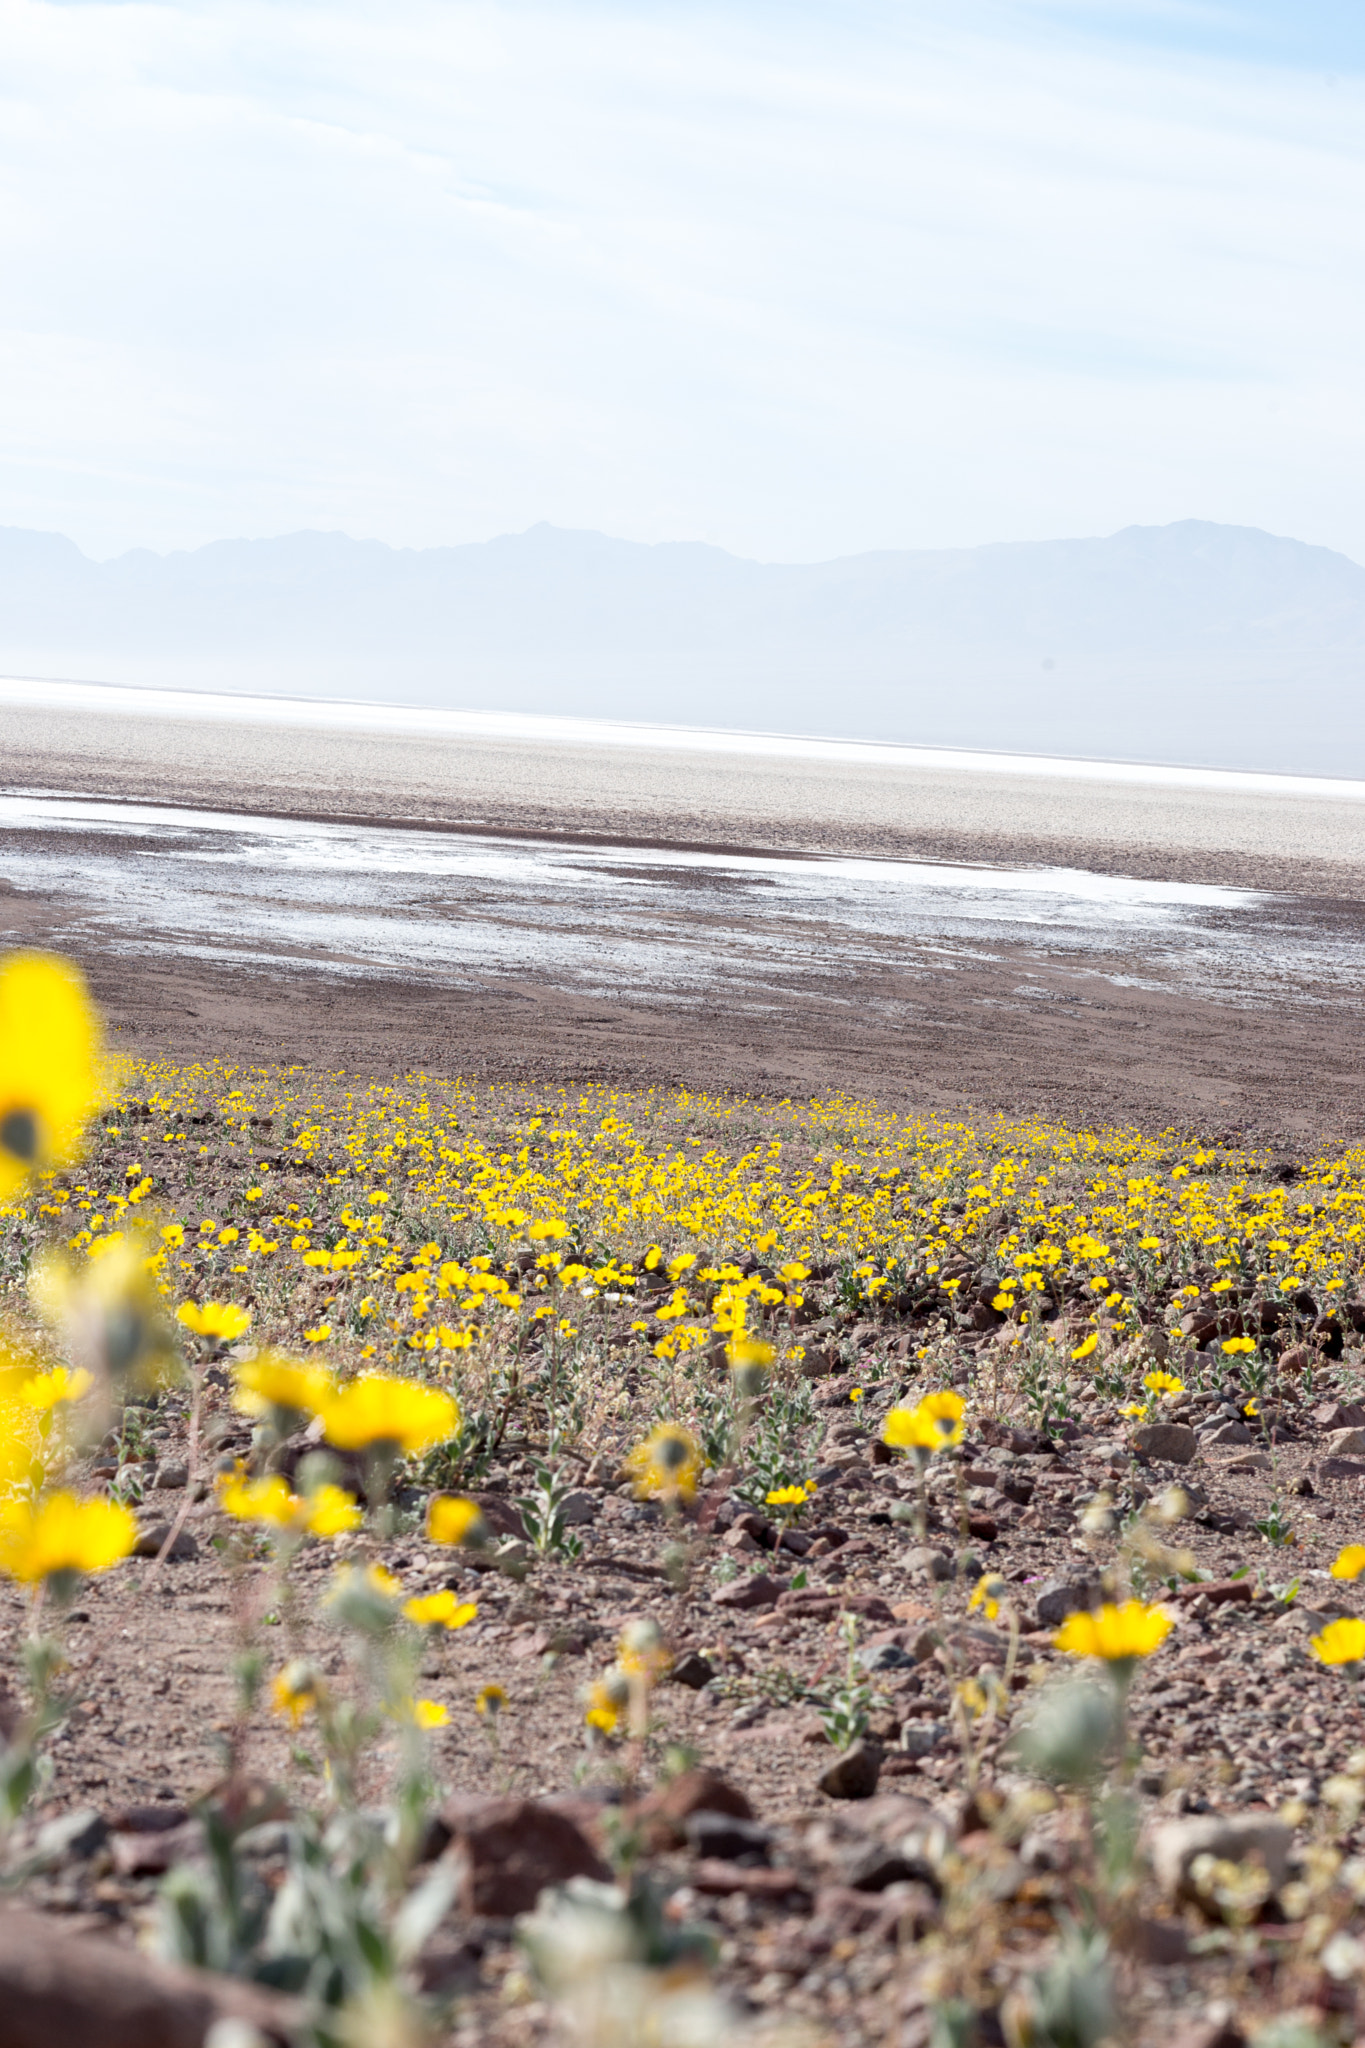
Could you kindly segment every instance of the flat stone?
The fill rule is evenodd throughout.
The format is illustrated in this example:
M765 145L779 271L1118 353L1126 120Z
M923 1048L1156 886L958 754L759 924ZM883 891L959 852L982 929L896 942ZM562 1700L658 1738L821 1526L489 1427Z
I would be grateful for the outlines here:
M1173 1898L1190 1893L1190 1871L1196 1859L1205 1853L1230 1862L1254 1861L1264 1867L1275 1891L1286 1881L1293 1829L1267 1814L1213 1815L1164 1822L1151 1833L1149 1851L1153 1872L1166 1895Z
M899 1746L902 1752L913 1758L922 1759L932 1755L938 1748L948 1733L946 1724L927 1722L909 1722L902 1727Z
M1365 1461L1339 1457L1325 1457L1314 1468L1319 1479L1334 1480L1357 1480L1365 1477Z
M1232 1458L1225 1463L1221 1470L1233 1475L1263 1473L1272 1471L1272 1461L1265 1452L1253 1451Z
M702 1856L721 1859L754 1867L768 1864L770 1839L768 1832L752 1820L704 1808L687 1816L681 1825L689 1847Z
M777 1579L766 1573L741 1576L716 1590L712 1597L715 1605L726 1609L750 1610L775 1606L781 1595L788 1590L788 1581Z
M595 1521L600 1511L600 1502L595 1493L584 1488L571 1490L560 1502L560 1511L564 1524L569 1527L586 1525Z
M1360 1458L1365 1456L1365 1427L1342 1427L1332 1431L1328 1437L1325 1449L1328 1455L1335 1457Z
M171 1523L162 1521L141 1529L134 1545L132 1555L139 1558L156 1558L170 1533ZM189 1561L199 1556L199 1544L188 1528L182 1528L177 1534L167 1556L171 1561Z
M911 1549L905 1555L902 1562L906 1571L916 1577L942 1583L953 1577L953 1565L949 1554L933 1546L923 1545Z
M110 1829L98 1809L83 1807L49 1820L39 1828L35 1842L35 1854L40 1861L50 1866L73 1860L84 1860L96 1853L108 1839Z
M696 1691L707 1685L715 1675L714 1667L704 1655L694 1650L686 1652L675 1661L668 1674L670 1681Z
M1209 1446L1240 1446L1250 1444L1253 1440L1252 1434L1245 1424L1237 1420L1226 1420L1214 1429L1205 1432L1203 1440Z
M1319 1428L1331 1432L1347 1429L1365 1429L1365 1407L1358 1403L1333 1400L1321 1403L1312 1410L1312 1418Z
M1172 1422L1158 1422L1140 1425L1132 1431L1129 1440L1131 1448L1142 1457L1153 1462L1186 1465L1194 1459L1199 1447L1199 1440L1194 1430L1186 1425Z
M899 1669L913 1668L916 1660L896 1643L887 1642L863 1647L858 1651L856 1661L868 1673L879 1673Z
M512 1797L453 1799L441 1811L452 1840L447 1852L459 1870L459 1900L463 1912L507 1920L534 1908L542 1890L581 1877L601 1883L610 1882L610 1873L578 1825L566 1815L539 1801Z
M1241 1579L1205 1582L1191 1582L1176 1589L1174 1598L1183 1602L1192 1602L1202 1597L1214 1605L1250 1602L1254 1596L1253 1581L1249 1577Z
M821 1774L818 1787L830 1797L843 1800L859 1800L871 1798L877 1789L883 1754L880 1745L864 1741L855 1744L842 1754Z
M1071 1577L1054 1577L1038 1588L1035 1598L1035 1609L1039 1627L1057 1628L1073 1613L1093 1610L1099 1606L1103 1597L1103 1588L1098 1578L1087 1575Z
M183 1489L188 1484L188 1466L180 1462L168 1462L157 1467L152 1483L154 1489L171 1490Z

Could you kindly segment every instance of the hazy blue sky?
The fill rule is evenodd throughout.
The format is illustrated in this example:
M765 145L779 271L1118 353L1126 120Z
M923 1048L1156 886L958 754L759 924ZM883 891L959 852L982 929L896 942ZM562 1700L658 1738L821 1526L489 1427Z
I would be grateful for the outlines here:
M0 523L61 529L96 554L319 525L417 546L474 539L546 519L642 539L699 538L768 559L1086 533L1189 516L1256 524L1365 555L1365 7L1357 0L1033 0L594 0L370 0L190 0L185 4L0 1Z

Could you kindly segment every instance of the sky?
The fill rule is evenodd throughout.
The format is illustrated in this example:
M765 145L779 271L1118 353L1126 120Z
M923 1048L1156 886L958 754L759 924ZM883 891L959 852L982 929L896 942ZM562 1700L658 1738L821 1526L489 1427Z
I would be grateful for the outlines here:
M0 523L66 532L93 556L322 527L413 548L480 540L545 520L645 541L702 540L766 561L1091 534L1191 517L1255 525L1365 557L1365 7L1340 0L485 0L0 0Z

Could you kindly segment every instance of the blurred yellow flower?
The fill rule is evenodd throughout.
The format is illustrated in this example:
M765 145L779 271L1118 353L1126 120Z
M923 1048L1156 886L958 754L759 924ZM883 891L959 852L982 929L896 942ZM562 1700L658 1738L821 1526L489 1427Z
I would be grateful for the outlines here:
M30 1408L38 1412L47 1412L62 1403L79 1401L94 1384L92 1375L81 1367L73 1371L62 1365L24 1380L20 1387L20 1396Z
M429 1541L448 1546L479 1547L487 1542L489 1531L482 1510L475 1501L460 1496L434 1495L429 1501L426 1532Z
M18 952L0 961L0 1200L4 1199L31 1173L61 1164L74 1153L84 1124L104 1096L99 1026L81 975L69 962L43 954Z
M294 1362L279 1352L270 1349L254 1359L238 1365L235 1372L236 1389L234 1404L241 1413L262 1417L272 1408L298 1413L317 1413L335 1390L329 1375L324 1370Z
M303 1496L295 1495L280 1474L251 1480L241 1473L224 1475L218 1482L219 1505L224 1512L240 1520L257 1521L281 1528L309 1533L324 1539L354 1530L361 1525L363 1514L353 1496L334 1484L326 1484Z
M450 1630L458 1630L476 1619L478 1614L477 1604L472 1602L460 1602L453 1590L445 1589L432 1594L410 1598L404 1605L403 1612L406 1618L421 1627L440 1626Z
M1144 1375L1143 1384L1149 1392L1171 1395L1179 1394L1185 1391L1183 1382L1176 1376L1164 1370L1155 1370Z
M927 1394L914 1409L893 1408L885 1419L882 1440L892 1448L937 1452L960 1443L964 1434L965 1401L950 1389Z
M317 1677L311 1666L301 1659L293 1661L276 1674L271 1687L272 1704L275 1712L288 1716L294 1728L298 1726L306 1713L314 1709L318 1704L319 1686Z
M417 1699L412 1702L412 1718L420 1729L429 1731L446 1725L449 1719L448 1711L444 1705L429 1699Z
M0 1502L0 1573L25 1584L67 1573L96 1573L107 1569L131 1553L139 1535L136 1517L126 1505L106 1500L80 1501L68 1491L58 1491L36 1505L24 1499Z
M660 1423L651 1431L650 1436L634 1448L625 1461L625 1468L632 1478L637 1498L657 1497L667 1500L690 1499L695 1493L702 1469L701 1450L694 1437L675 1423Z
M1151 1655L1165 1639L1174 1624L1164 1608L1132 1599L1120 1604L1104 1603L1097 1613L1081 1612L1071 1615L1054 1637L1054 1646L1069 1654L1121 1663Z
M396 1376L365 1374L327 1395L320 1410L326 1439L339 1449L360 1449L381 1443L412 1453L446 1441L460 1430L460 1411L452 1395Z
M496 1683L489 1683L480 1688L475 1698L475 1710L482 1717L495 1718L507 1704L508 1697L504 1689Z
M997 1574L987 1573L979 1579L969 1601L969 1608L974 1609L980 1607L991 1622L996 1619L1007 1589L1004 1581Z
M1343 1548L1330 1567L1330 1572L1333 1577L1346 1580L1355 1580L1365 1569L1365 1546L1351 1545Z
M181 1304L176 1313L178 1321L197 1335L219 1342L232 1342L249 1328L251 1321L250 1311L238 1305L210 1301L200 1305L189 1302Z
M1319 1661L1329 1666L1358 1664L1365 1661L1365 1621L1355 1617L1340 1617L1328 1623L1324 1629L1310 1640L1312 1652Z
M1091 1332L1070 1354L1073 1361L1083 1360L1091 1355L1097 1348L1099 1340L1097 1332Z

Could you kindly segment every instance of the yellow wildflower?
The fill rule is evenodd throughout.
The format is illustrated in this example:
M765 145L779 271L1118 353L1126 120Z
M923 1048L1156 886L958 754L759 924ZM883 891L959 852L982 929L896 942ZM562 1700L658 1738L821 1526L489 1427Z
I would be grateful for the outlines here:
M444 1705L431 1699L416 1699L411 1704L412 1717L418 1727L426 1732L446 1725L449 1719L448 1711Z
M102 1572L130 1554L138 1538L136 1516L123 1504L105 1500L80 1501L69 1491L58 1491L37 1504L17 1499L0 1503L0 1573L25 1584L59 1575Z
M474 1500L452 1495L434 1495L429 1502L426 1533L429 1541L448 1546L479 1547L487 1542L489 1531L482 1510Z
M1097 1332L1091 1332L1070 1354L1073 1361L1083 1360L1091 1355L1097 1348L1099 1340Z
M981 1608L989 1620L994 1621L998 1616L1000 1605L1006 1594L1005 1582L996 1574L987 1573L979 1579L969 1601L969 1609Z
M495 1718L507 1704L508 1696L503 1688L494 1682L481 1687L475 1698L475 1710L481 1717Z
M222 1343L232 1342L243 1334L251 1324L251 1312L238 1305L209 1301L200 1306L190 1302L183 1303L177 1311L177 1319L186 1327L200 1336Z
M329 1376L321 1369L296 1363L277 1351L270 1350L236 1368L235 1406L245 1415L264 1416L271 1408L298 1413L317 1413L335 1390Z
M103 1092L99 1027L82 978L72 964L48 955L21 952L9 955L0 966L0 1200L4 1200L29 1174L56 1166L74 1153L85 1120L97 1106Z
M478 1614L477 1604L472 1602L460 1602L454 1592L448 1588L432 1594L410 1598L404 1605L403 1612L406 1618L418 1626L427 1627L438 1626L457 1631L476 1619Z
M1144 1375L1143 1384L1150 1392L1171 1395L1179 1394L1185 1391L1183 1382L1176 1376L1164 1370L1156 1370Z
M293 1726L297 1728L306 1713L314 1709L318 1705L319 1686L317 1678L311 1666L301 1659L293 1661L276 1674L271 1687L272 1704L275 1711L288 1716Z
M454 1399L445 1392L404 1379L378 1374L365 1374L327 1396L321 1408L326 1439L339 1449L361 1449L378 1444L392 1445L405 1452L414 1453L450 1439L460 1428L460 1411Z
M695 1438L676 1424L659 1423L643 1443L637 1445L625 1461L625 1467L633 1479L637 1498L659 1497L666 1500L689 1499L694 1495L702 1468L701 1452Z
M1164 1641L1172 1626L1171 1618L1164 1608L1133 1599L1120 1604L1104 1603L1097 1613L1082 1612L1071 1615L1054 1637L1054 1647L1073 1655L1098 1658L1111 1663L1123 1663L1150 1655Z
M1339 1579L1354 1580L1365 1570L1365 1546L1357 1545L1349 1545L1342 1549L1330 1567L1331 1576Z
M1357 1665L1365 1661L1365 1621L1355 1617L1340 1617L1328 1623L1322 1631L1311 1639L1311 1649L1318 1660L1327 1665Z
M83 1368L71 1370L62 1365L22 1381L19 1392L27 1406L38 1412L46 1412L60 1404L80 1400L94 1384L92 1375Z
M963 1440L965 1403L961 1396L949 1389L926 1395L914 1409L893 1408L886 1417L883 1429L883 1442L894 1448L937 1452L959 1443Z

